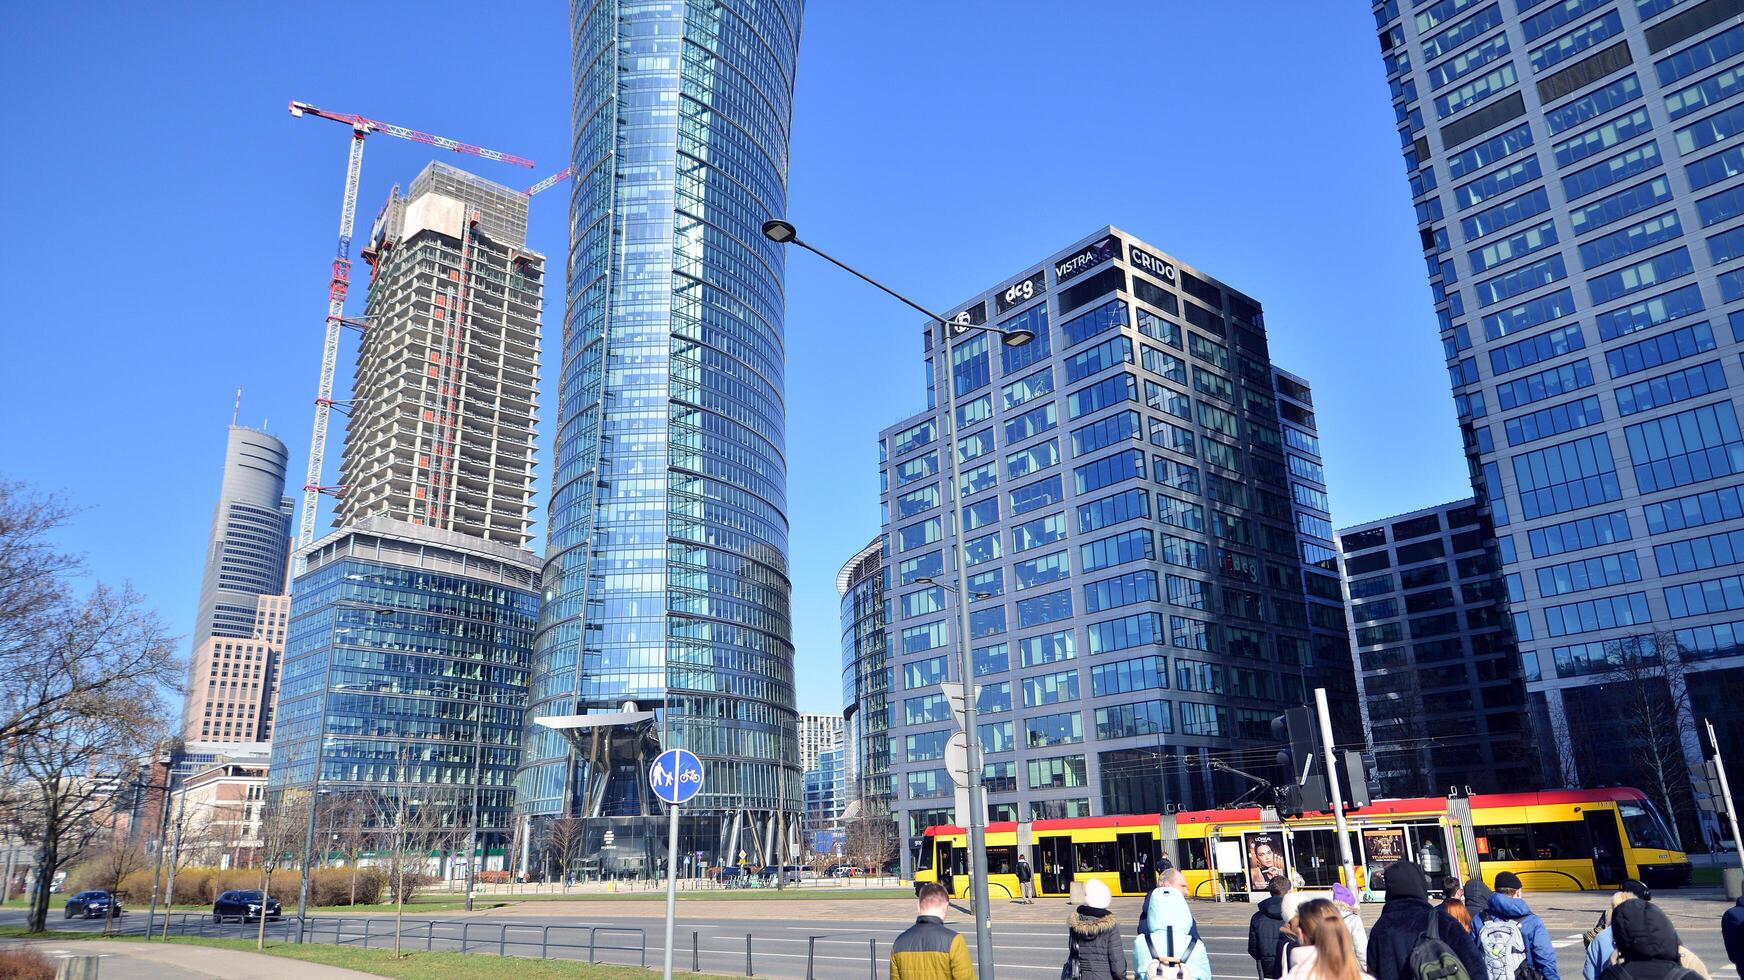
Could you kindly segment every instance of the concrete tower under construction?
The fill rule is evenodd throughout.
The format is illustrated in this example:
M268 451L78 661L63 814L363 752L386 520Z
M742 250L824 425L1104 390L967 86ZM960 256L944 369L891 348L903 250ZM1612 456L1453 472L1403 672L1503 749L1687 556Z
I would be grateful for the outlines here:
M398 186L374 223L364 255L373 268L341 471L342 492L335 516L335 526L350 526L371 515L462 533L519 548L530 544L544 256L526 249L527 196L440 163L430 163L402 195Z

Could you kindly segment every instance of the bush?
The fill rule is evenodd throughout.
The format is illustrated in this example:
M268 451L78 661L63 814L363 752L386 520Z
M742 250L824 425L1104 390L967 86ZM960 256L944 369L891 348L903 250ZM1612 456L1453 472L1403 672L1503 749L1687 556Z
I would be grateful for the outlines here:
M33 949L19 946L0 948L0 980L53 980L56 974L56 967L47 957Z
M404 902L411 902L419 892L440 883L441 879L434 875L408 871L400 876L403 883L405 893ZM391 895L392 900L396 902L400 901L400 895ZM390 879L390 890L393 883Z
M475 873L475 881L482 884L500 884L509 883L512 879L511 872L504 870L483 870Z
M350 904L352 883L352 868L317 868L311 884L311 902L318 906L344 906ZM356 900L358 904L368 905L380 902L385 888L387 876L380 868L362 867L356 870Z

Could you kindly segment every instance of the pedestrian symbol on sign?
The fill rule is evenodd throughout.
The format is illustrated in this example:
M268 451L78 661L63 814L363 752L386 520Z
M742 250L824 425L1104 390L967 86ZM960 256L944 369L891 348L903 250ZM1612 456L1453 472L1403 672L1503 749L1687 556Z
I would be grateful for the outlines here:
M703 783L703 767L697 756L685 749L670 749L658 756L650 768L649 777L650 784L657 797L667 803L676 805L686 803L700 791Z

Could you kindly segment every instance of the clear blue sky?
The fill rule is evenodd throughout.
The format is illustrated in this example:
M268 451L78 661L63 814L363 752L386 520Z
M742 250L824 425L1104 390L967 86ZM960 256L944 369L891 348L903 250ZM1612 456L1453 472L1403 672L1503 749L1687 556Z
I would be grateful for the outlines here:
M290 445L301 482L346 148L342 126L288 116L291 97L535 158L537 172L443 154L442 158L517 187L562 167L570 135L566 5L548 4L9 4L0 15L6 151L0 158L9 303L0 333L0 473L62 492L88 508L66 537L104 580L132 580L180 633L188 633L234 389L244 385L243 421L268 426ZM1292 1L1060 3L817 0L805 22L794 124L790 215L808 238L931 304L948 305L1104 224L1118 224L1263 301L1275 360L1314 383L1336 521L1340 526L1469 494L1371 17L1362 3ZM918 321L901 307L801 253L789 264L788 399L794 611L802 710L840 710L837 569L878 530L875 433L922 404ZM436 151L380 135L367 141L359 236L395 182L406 183ZM531 244L553 258L545 349L558 350L566 191L535 200ZM548 474L555 372L548 367L540 470Z

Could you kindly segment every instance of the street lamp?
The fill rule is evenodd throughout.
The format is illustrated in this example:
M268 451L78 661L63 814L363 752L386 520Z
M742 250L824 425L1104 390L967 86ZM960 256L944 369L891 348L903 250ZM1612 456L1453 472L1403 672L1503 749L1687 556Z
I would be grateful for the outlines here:
M985 835L987 817L973 680L974 674L969 635L968 598L986 598L986 593L970 593L967 585L962 495L959 483L955 393L951 369L955 335L972 329L999 335L1006 346L1022 346L1035 340L1035 333L1026 329L1006 329L990 323L972 324L964 318L950 320L800 239L794 226L785 220L771 219L763 223L762 232L771 242L803 248L910 307L940 325L943 343L938 369L945 395L945 438L941 449L948 457L947 479L953 509L955 573L956 585L948 590L956 597L959 677L964 687L964 709L961 715L967 751L967 841L971 862L971 900L975 916L979 980L996 980L993 947L988 918L989 900Z

